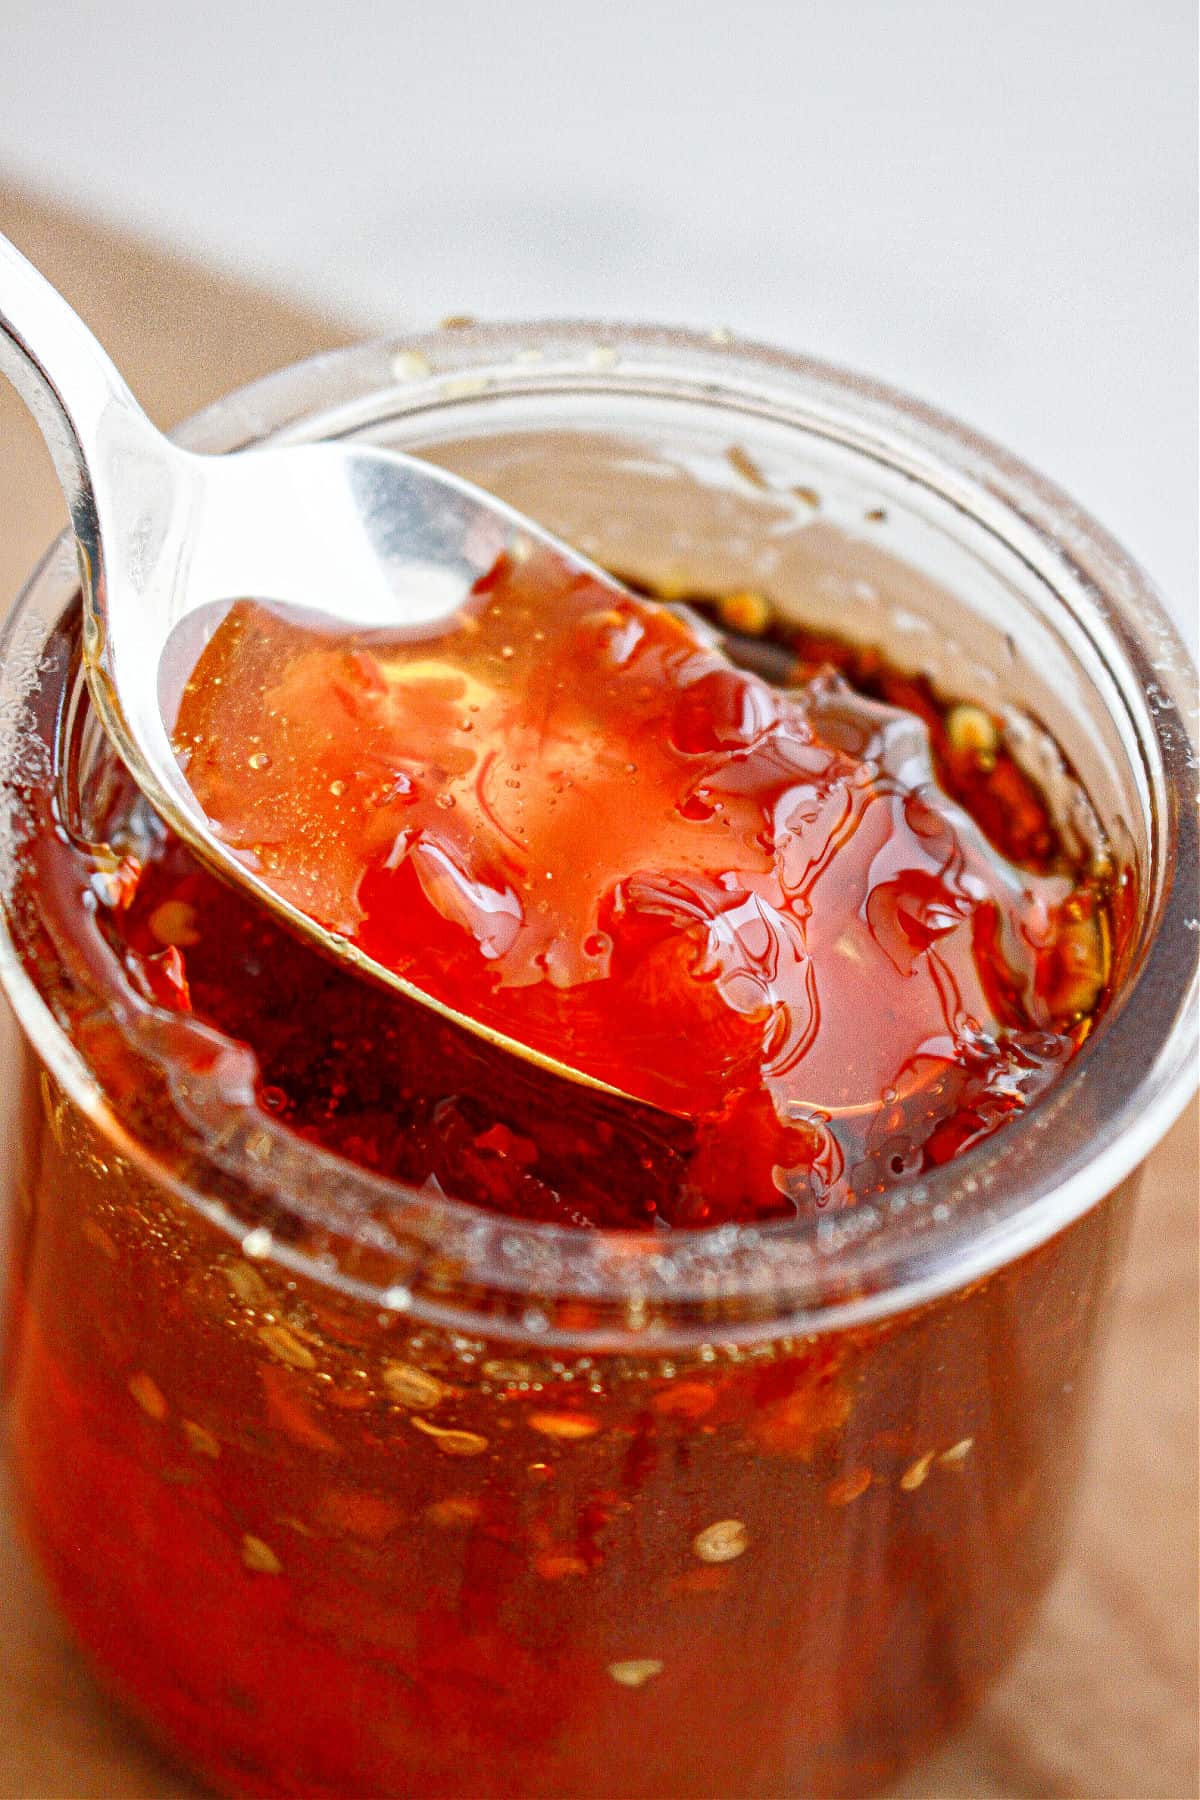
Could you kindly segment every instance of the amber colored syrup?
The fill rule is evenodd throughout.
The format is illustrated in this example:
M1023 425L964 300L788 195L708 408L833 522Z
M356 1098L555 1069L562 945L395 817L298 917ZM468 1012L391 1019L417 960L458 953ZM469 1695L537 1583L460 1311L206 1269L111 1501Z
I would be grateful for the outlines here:
M541 551L525 562L500 561L446 630L413 641L241 602L215 631L184 690L173 737L190 786L227 841L284 899L430 994L487 1025L696 1125L682 1176L674 1164L636 1214L625 1192L590 1223L706 1222L781 1215L854 1198L947 1159L1026 1107L1056 1077L1103 985L1104 949L1097 893L1064 860L1044 808L1010 759L974 749L958 803L937 780L933 758L945 721L919 683L870 699L834 670L837 647L800 643L787 687L736 665L695 616L611 591ZM362 1101L361 1056L405 1059L394 1033L432 1030L428 1016L363 994L361 978L322 976L305 1000L303 1041L264 1069L264 1105L357 1159L409 1178L446 1177L445 1160L396 1159L391 1120L365 1132L346 1127ZM190 1004L260 1049L267 1010L257 975L247 1016L237 945L253 940L255 969L297 951L172 850L144 871L121 928L143 954L170 944L155 978L167 1004ZM458 1139L469 1160L506 1163L513 1180L480 1183L459 1169L455 1189L502 1210L539 1210L511 1194L542 1154L487 1097L458 1091L431 1136ZM310 1081L310 1061L332 1040L350 1042L337 1085ZM400 1134L413 1125L404 1078L393 1081ZM174 931L172 901L192 909Z

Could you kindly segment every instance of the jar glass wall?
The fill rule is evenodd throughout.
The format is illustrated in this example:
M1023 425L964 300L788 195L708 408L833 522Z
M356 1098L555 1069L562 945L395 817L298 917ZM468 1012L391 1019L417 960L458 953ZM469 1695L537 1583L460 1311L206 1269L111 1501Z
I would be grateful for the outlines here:
M532 327L452 332L325 357L221 403L186 432L196 448L351 434L436 456L524 508L618 572L678 592L758 588L811 625L883 645L891 659L1004 716L1007 742L1055 801L1064 832L1133 871L1139 906L1124 935L1114 1004L1062 1082L1032 1114L929 1179L817 1224L639 1238L521 1223L379 1181L293 1137L238 1095L226 1061L186 1058L150 1007L132 1007L78 900L55 881L54 827L102 838L110 764L80 691L72 577L52 556L9 623L0 712L9 813L4 978L23 1030L24 1085L7 1371L11 1449L24 1522L67 1616L100 1670L158 1734L225 1790L271 1794L838 1794L876 1785L963 1712L1016 1643L1056 1561L1084 1428L1089 1380L1138 1164L1185 1100L1191 1078L1196 852L1187 808L1186 660L1152 596L1117 548L1044 483L952 426L864 384L767 352L648 331Z

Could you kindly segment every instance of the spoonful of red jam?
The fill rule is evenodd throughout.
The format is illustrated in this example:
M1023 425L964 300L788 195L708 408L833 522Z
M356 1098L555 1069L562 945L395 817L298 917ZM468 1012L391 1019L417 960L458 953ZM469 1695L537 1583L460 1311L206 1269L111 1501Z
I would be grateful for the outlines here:
M825 677L786 693L735 666L691 618L642 601L497 500L429 463L360 445L324 444L196 457L155 430L85 325L13 247L0 237L0 360L40 422L71 505L83 583L85 667L96 711L143 793L189 846L304 935L504 1048L564 1076L702 1123L701 1143L786 1188L799 1169L811 1191L843 1180L848 1138L834 1122L859 1120L857 1139L972 1108L986 1121L1025 1104L1070 1045L1038 974L1061 934L1070 881L1018 876L937 786L919 721L864 702Z
M0 235L0 372L8 374L42 430L69 504L81 578L83 663L94 710L139 788L161 818L213 868L317 943L393 982L402 979L347 937L334 940L323 924L234 858L182 775L168 736L180 642L194 643L240 594L296 606L334 608L344 631L370 626L418 637L445 626L504 552L539 541L572 570L591 566L491 495L427 462L370 445L341 441L259 447L222 455L194 455L168 440L148 419L98 342L66 302L5 238ZM593 1080L517 1043L508 1046L576 1080Z
M656 1107L721 1127L720 1140L782 1187L801 1169L807 1188L843 1176L847 1122L860 1136L961 1110L966 1096L994 1118L1027 1104L1071 1048L1041 976L1073 885L1067 878L1015 871L933 779L927 731L915 716L861 697L830 672L784 690L733 664L715 636L692 615L642 600L535 543L500 557L442 629L351 631L332 618L243 601L222 614L182 690L172 737L185 780L233 855L281 900L364 957L489 1034Z

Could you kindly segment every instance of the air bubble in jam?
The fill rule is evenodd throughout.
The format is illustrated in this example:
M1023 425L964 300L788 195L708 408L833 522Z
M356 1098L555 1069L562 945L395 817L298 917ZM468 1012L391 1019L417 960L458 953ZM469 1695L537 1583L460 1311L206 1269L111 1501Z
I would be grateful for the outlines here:
M735 662L693 615L613 593L540 551L493 568L474 602L437 635L414 642L243 601L218 626L185 688L173 732L187 780L224 837L281 896L423 990L479 1021L673 1115L669 1125L638 1115L635 1184L590 1183L586 1172L625 1130L576 1087L550 1098L552 1079L458 1045L416 1092L413 1043L450 1045L439 1021L355 976L321 970L302 1048L273 1032L260 1001L243 1003L236 991L246 956L259 972L309 954L214 883L168 840L147 861L121 926L142 990L253 1044L274 1116L370 1168L436 1184L490 1209L578 1224L706 1224L846 1205L957 1155L1025 1108L1053 1081L1103 1003L1112 955L1106 891L1064 848L1035 789L1004 750L999 724L972 702L939 708L926 686L840 644L775 632L788 680L777 687ZM761 595L737 594L710 611L757 643L773 631ZM182 923L157 974L145 939L164 918ZM520 1155L489 1134L500 1122L530 1148ZM344 1047L336 1080L322 1043Z

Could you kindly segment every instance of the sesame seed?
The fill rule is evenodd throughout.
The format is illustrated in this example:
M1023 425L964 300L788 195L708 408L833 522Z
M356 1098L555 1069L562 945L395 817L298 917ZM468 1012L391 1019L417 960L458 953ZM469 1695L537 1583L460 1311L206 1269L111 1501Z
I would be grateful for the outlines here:
M485 1452L489 1446L487 1438L477 1433L451 1428L441 1428L422 1418L416 1417L411 1421L414 1427L434 1439L437 1447L443 1454L459 1457L471 1457Z
M556 1552L550 1551L539 1554L534 1563L535 1572L543 1579L551 1581L586 1575L588 1571L588 1565L580 1556L567 1552Z
M128 1386L130 1394L146 1415L157 1422L165 1418L168 1411L168 1405L161 1391L151 1377L146 1372L139 1372L130 1379Z
M726 1519L714 1523L703 1529L693 1538L692 1549L695 1556L705 1563L723 1563L740 1557L748 1548L749 1540L746 1528L742 1521L735 1519Z
M902 1490L909 1492L916 1490L924 1483L934 1458L935 1453L931 1451L926 1453L910 1465L901 1477L899 1484Z
M242 1539L241 1552L243 1562L248 1569L258 1573L276 1575L282 1573L282 1565L275 1553L265 1541L251 1534L245 1534Z
M220 1443L214 1435L202 1426L188 1419L181 1420L182 1429L190 1447L196 1453L216 1460L220 1455Z
M287 1327L279 1325L264 1325L257 1330L259 1338L277 1359L294 1368L308 1370L317 1367L316 1359L312 1353Z
M271 1298L270 1291L259 1272L248 1262L235 1261L226 1266L225 1275L230 1287L239 1300L247 1306L266 1306Z
M660 1659L645 1658L616 1661L608 1664L608 1674L620 1685L630 1688L639 1688L663 1671L664 1664Z
M949 1449L942 1453L937 1459L940 1464L952 1468L961 1466L965 1461L973 1447L975 1441L973 1437L967 1437L960 1440Z
M543 1436L566 1441L580 1441L594 1436L600 1429L599 1423L589 1415L564 1412L534 1412L528 1419L529 1427Z
M431 1523L444 1529L455 1530L468 1530L480 1517L482 1510L481 1502L469 1496L449 1496L426 1507L425 1516Z
M382 1366L382 1379L390 1396L404 1406L417 1410L434 1407L444 1398L447 1389L437 1378L407 1363L390 1361Z
M827 1505L838 1507L847 1505L865 1493L872 1484L873 1477L870 1470L862 1468L831 1483L826 1494Z

